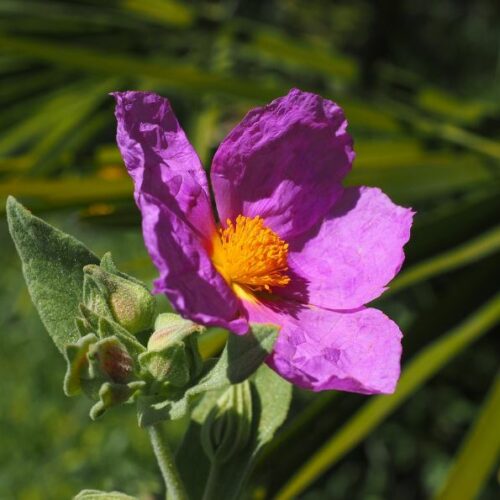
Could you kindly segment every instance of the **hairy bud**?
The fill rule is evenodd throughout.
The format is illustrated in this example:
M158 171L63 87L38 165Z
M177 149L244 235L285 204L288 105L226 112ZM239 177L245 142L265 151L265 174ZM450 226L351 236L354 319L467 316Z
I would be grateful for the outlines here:
M155 331L149 339L146 353L141 354L139 359L142 366L149 371L156 380L169 383L176 387L182 387L199 374L202 368L202 360L198 350L197 335L203 327L172 313L166 313L158 316L155 325Z
M155 314L156 304L154 298L146 288L137 282L109 272L96 265L88 265L84 267L85 276L84 289L84 301L86 306L103 316L108 312L111 318L131 333L135 334L151 328Z

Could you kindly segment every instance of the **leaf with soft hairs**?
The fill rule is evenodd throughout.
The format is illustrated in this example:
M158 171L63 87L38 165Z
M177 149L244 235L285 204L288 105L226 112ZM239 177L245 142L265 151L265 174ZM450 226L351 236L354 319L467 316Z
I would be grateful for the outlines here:
M23 272L31 297L44 325L60 352L64 352L65 345L78 341L79 335L75 327L75 318L78 312L78 306L82 301L84 273L83 266L90 264L98 264L99 260L91 251L76 239L55 228L33 215L12 197L7 200L7 217L10 231L22 263Z
M144 396L138 401L139 415L139 425L144 426L151 425L162 420L182 418L189 409L195 398L205 392L216 390L241 382L249 377L259 368L271 351L277 336L278 329L275 325L261 324L252 324L250 332L243 336L231 335L221 356L209 371L196 383L175 398L159 401L153 396Z
M292 385L283 379L263 364L251 378L253 417L251 437L247 446L234 455L228 462L223 464L223 477L217 480L218 472L216 465L211 465L200 443L201 429L204 421L220 395L220 391L206 393L193 412L191 422L177 455L179 469L191 498L201 498L210 476L211 480L210 494L205 493L206 498L231 500L237 498L252 470L257 457L263 446L271 440L279 427L283 424L288 413L292 395Z

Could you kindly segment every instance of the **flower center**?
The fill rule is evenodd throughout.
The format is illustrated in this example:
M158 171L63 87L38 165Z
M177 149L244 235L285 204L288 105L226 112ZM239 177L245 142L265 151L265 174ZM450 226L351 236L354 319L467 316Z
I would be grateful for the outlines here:
M288 269L287 262L288 244L269 228L265 226L262 218L258 216L251 218L239 214L234 223L228 219L226 228L219 229L219 234L214 238L212 254L212 260L216 268L226 280L236 291L240 290L237 284L253 291L264 291L271 292L272 287L285 287L290 281L290 277L285 273Z

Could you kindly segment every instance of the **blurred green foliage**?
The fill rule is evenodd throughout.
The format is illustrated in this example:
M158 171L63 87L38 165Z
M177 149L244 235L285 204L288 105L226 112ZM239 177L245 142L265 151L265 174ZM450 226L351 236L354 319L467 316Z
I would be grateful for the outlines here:
M473 462L484 484L473 484L483 500L497 498L498 481L490 469L498 465L497 451L483 445L498 438L498 425L484 427L498 412L498 397L491 396L479 411L499 366L492 332L500 311L492 298L500 281L499 251L500 177L500 6L493 0L388 1L268 0L238 1L100 0L0 0L0 214L10 193L50 222L81 239L100 255L111 249L121 269L149 281L155 276L142 242L129 182L114 143L113 103L106 93L119 89L150 89L169 97L182 123L207 167L219 141L250 107L266 102L296 86L330 97L345 108L358 155L349 183L381 186L394 200L418 211L404 272L377 305L396 319L405 332L405 361L426 353L483 312L486 303L493 320L474 337L475 343L443 359L432 379L424 377L407 393L394 396L398 404L342 393L316 394L296 391L291 414L279 438L260 459L249 495L269 499L316 464L318 449L327 442L339 443L345 427L353 444L322 465L297 496L307 499L421 499L454 489L446 482L472 454L487 449L492 458ZM161 486L145 431L138 429L131 407L114 411L96 424L88 421L88 401L64 398L61 385L65 365L41 325L30 302L4 219L0 221L0 499L67 499L84 487L123 491L149 498L147 492L160 493ZM171 441L178 442L186 422L168 426ZM365 415L361 428L371 422L365 435L356 424Z

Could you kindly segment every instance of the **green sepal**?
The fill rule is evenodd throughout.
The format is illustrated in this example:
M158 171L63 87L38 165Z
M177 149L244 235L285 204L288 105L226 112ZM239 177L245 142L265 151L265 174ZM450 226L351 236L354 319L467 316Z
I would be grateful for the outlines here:
M218 498L226 500L235 500L239 498L262 448L272 439L277 430L284 422L288 413L292 394L292 385L263 364L250 379L252 402L252 422L250 434L246 445L233 452L230 458L222 464L216 460L210 460L202 445L202 428L221 395L220 391L206 393L192 412L190 424L177 453L177 462L180 474L186 487L189 498L203 498L209 476L216 477L223 476L217 481L212 481L210 498Z
M77 317L76 319L75 317L75 325L77 330L82 337L92 332L93 330L90 325L86 320L81 317ZM81 314L81 309L80 312ZM97 327L96 330L97 332Z
M81 317L76 320L78 329L84 332L97 332L100 338L106 338L111 336L115 336L134 354L138 354L144 352L146 349L131 333L114 321L100 316L81 303L79 309Z
M109 408L126 402L139 390L144 387L145 383L144 381L135 381L128 384L119 384L107 382L101 385L98 395L99 401L93 405L89 413L92 420L95 420L101 417Z
M245 448L251 435L252 427L252 403L251 386L248 379L242 383L230 386L219 398L209 413L203 424L201 432L201 442L205 453L211 461L220 465L225 463L241 450Z
M79 303L79 316L75 320L78 330L83 333L84 332L90 333L91 332L98 332L99 328L99 319L101 317L83 304L83 303Z
M150 394L143 394L138 400L138 418L140 426L148 426L163 420L173 420L183 417L189 410L196 397L205 392L224 388L232 384L243 382L257 370L271 352L277 336L278 329L275 325L263 324L252 324L250 332L242 336L230 335L224 351L215 364L211 364L211 369L196 380L193 384L183 391L170 394L166 398L164 393Z
M114 491L112 492L106 492L98 490L93 490L87 489L83 490L74 497L73 500L136 500L138 498L127 495L123 493Z
M83 299L83 267L88 264L98 264L99 260L83 243L55 228L33 215L12 197L8 197L6 209L9 229L22 263L23 272L30 295L44 325L60 352L64 353L66 345L76 342L80 336L75 327L74 320L77 314L79 305Z
M98 325L98 332L101 338L105 338L111 336L115 336L119 338L126 346L130 351L136 354L139 354L145 351L146 349L136 338L120 325L113 321L108 320L105 318L100 318Z
M85 271L89 267L85 266L84 271L83 298L83 304L96 315L112 320L113 320L113 316L108 304L106 297L107 296L107 292L99 282L99 281L95 279L93 275Z
M78 394L82 391L82 386L81 382L82 378L89 378L89 365L87 355L91 345L98 341L97 335L91 333L79 339L76 343L66 345L65 352L65 358L67 362L67 368L63 384L64 393L68 396L74 396Z
M106 271L113 274L117 275L121 274L117 267L112 257L112 256L111 252L106 252L102 257L100 263L100 267L104 269Z

